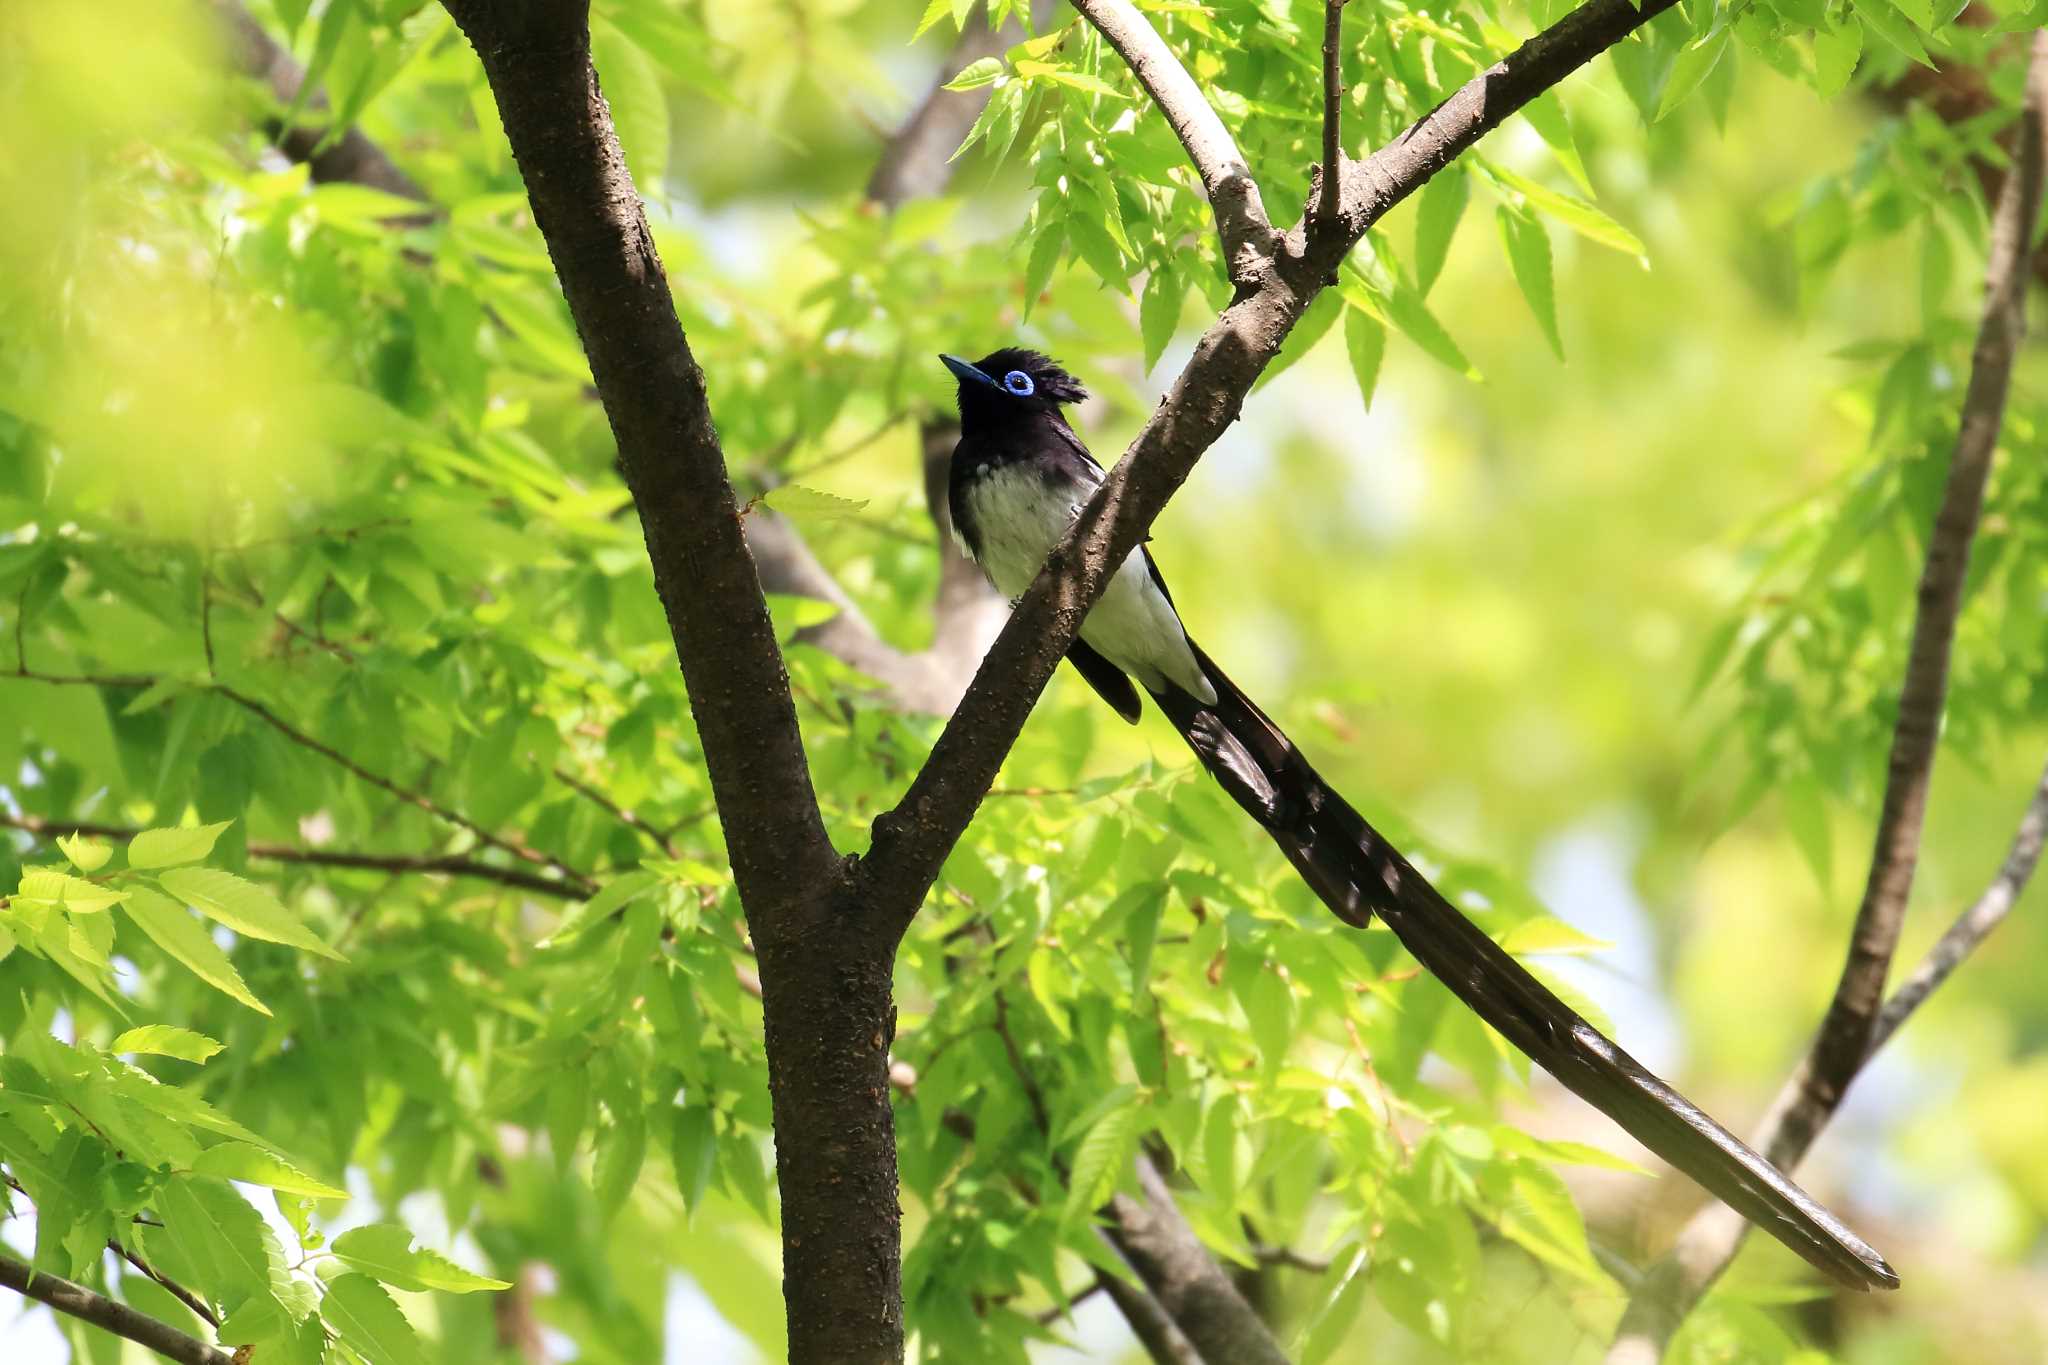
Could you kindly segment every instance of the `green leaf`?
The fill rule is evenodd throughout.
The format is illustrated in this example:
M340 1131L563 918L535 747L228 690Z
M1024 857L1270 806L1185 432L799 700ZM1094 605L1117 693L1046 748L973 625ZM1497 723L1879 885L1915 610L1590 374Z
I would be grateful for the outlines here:
M509 1283L470 1272L431 1250L412 1247L412 1235L406 1228L393 1224L371 1224L345 1232L331 1243L331 1251L352 1268L396 1288L412 1291L440 1290L444 1292L461 1293L510 1288Z
M1368 1253L1362 1249L1332 1265L1320 1287L1321 1302L1305 1325L1295 1354L1300 1365L1320 1365L1329 1359L1344 1342L1363 1304L1371 1277L1361 1273L1369 1261Z
M593 896L570 911L539 946L547 947L573 939L592 926L608 919L616 912L662 881L660 874L652 870L638 869L615 876Z
M930 0L912 35L913 42L940 21L952 15L954 10L954 0Z
M1470 196L1470 175L1461 167L1454 164L1441 170L1426 183L1421 193L1415 227L1414 265L1418 292L1425 298L1442 270L1458 224Z
M66 835L56 837L56 844L74 866L84 873L91 874L105 864L111 855L111 848L108 844L79 835Z
M345 960L264 888L219 869L186 867L167 870L158 877L163 889L226 926L246 936L295 947L338 961Z
M1385 302L1387 314L1399 330L1429 355L1469 379L1477 381L1481 376L1419 296L1410 290L1401 289L1388 296Z
M761 497L758 503L790 517L824 520L855 516L868 506L868 499L856 500L810 488L799 484L789 483L779 486Z
M224 821L200 826L143 830L131 839L127 853L129 866L138 869L156 869L200 861L210 854L219 836L233 822Z
M1490 162L1480 162L1487 174L1501 184L1523 195L1533 207L1590 240L1641 259L1647 259L1646 248L1637 237L1590 203L1544 186Z
M1854 10L1867 26L1909 59L1932 70L1937 69L1915 31L1886 0L1851 0Z
M61 910L74 915L101 912L128 899L130 891L117 890L50 868L28 868L23 871L15 899Z
M1503 204L1497 208L1497 224L1516 282L1557 358L1562 361L1564 356L1558 324L1552 270L1551 248L1547 232L1540 222Z
M313 1198L346 1199L347 1191L310 1176L270 1152L245 1142L229 1141L207 1148L191 1166L195 1173L260 1185Z
M951 91L965 91L991 84L1005 73L1005 64L1000 58L985 57L972 62L962 69L941 88Z
M644 1161L646 1144L646 1123L640 1115L632 1115L613 1124L599 1142L593 1174L593 1190L600 1210L607 1219L615 1215L630 1195Z
M322 1319L335 1328L342 1342L361 1355L369 1365L427 1365L427 1359L415 1330L385 1290L373 1280L361 1274L344 1274L328 1282L319 1308Z
M184 1028L167 1025L148 1025L128 1030L116 1037L107 1047L113 1053L144 1053L167 1056L200 1064L223 1050L223 1045L210 1037Z
M161 1235L170 1245L192 1282L232 1309L247 1300L272 1293L272 1265L264 1239L266 1229L259 1212L229 1186L214 1181L174 1176L158 1192L155 1203L162 1224Z
M590 24L592 57L634 185L645 197L660 198L668 173L671 145L671 118L660 66L617 26L598 18Z
M1523 106L1521 113L1549 147L1554 157L1582 194L1589 199L1594 197L1594 189L1586 170L1566 111L1555 90L1549 90Z
M1660 121L1692 95L1710 76L1726 52L1731 38L1732 30L1723 28L1697 42L1689 44L1681 50L1661 94L1655 119Z
M255 997L223 951L212 940L201 923L183 907L148 886L133 887L121 909L160 948L213 987L263 1015L271 1015L270 1009Z
M1817 29L1813 36L1815 64L1815 88L1824 99L1832 99L1844 90L1852 77L1862 53L1864 26L1852 21L1835 28Z
M1180 316L1186 284L1171 267L1162 263L1149 272L1140 300L1140 326L1147 373L1155 366L1172 337Z
M1143 1108L1134 1098L1104 1113L1088 1131L1077 1148L1069 1174L1068 1196L1061 1214L1062 1223L1073 1223L1102 1204L1114 1189L1121 1170L1128 1163L1138 1135Z
M1369 412L1384 354L1386 333L1384 325L1370 314L1356 307L1347 307L1345 314L1345 337L1347 356L1364 406Z
M688 1217L694 1219L716 1167L717 1148L710 1110L699 1105L675 1110L671 1143L671 1154L677 1188L683 1199Z

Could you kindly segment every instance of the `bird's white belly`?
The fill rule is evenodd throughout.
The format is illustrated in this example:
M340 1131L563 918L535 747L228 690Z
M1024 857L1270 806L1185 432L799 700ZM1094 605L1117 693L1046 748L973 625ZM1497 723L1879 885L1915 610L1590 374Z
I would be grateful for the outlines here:
M1080 629L1081 638L1107 660L1153 691L1170 681L1204 702L1215 702L1215 693L1196 661L1173 606L1152 579L1141 551L1135 549L1122 563ZM995 468L974 479L967 491L981 540L980 564L999 592L1014 600L1028 588L1081 506L1030 468L1013 466Z

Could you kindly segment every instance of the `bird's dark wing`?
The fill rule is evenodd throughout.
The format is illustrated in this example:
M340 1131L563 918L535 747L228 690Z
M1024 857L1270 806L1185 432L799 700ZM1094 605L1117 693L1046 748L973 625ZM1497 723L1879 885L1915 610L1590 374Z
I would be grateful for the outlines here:
M1128 676L1080 639L1076 638L1069 647L1066 656L1080 674L1101 697L1130 724L1137 724L1141 715L1141 703L1135 687Z

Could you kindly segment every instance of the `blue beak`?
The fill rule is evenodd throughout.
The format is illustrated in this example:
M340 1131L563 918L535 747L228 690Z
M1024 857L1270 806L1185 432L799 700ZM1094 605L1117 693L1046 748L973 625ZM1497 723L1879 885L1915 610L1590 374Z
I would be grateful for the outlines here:
M952 373L963 382L973 381L994 388L1000 388L998 382L971 363L952 355L942 354L938 357Z

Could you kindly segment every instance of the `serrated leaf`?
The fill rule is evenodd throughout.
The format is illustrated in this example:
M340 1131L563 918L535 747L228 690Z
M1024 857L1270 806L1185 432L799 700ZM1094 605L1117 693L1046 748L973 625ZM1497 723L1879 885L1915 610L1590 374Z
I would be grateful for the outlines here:
M644 1161L646 1142L646 1123L640 1115L632 1115L614 1124L599 1143L592 1178L593 1190L600 1210L607 1219L616 1214L631 1192Z
M437 1290L459 1293L510 1288L509 1283L472 1273L433 1251L412 1246L412 1235L406 1228L393 1224L372 1224L350 1230L334 1240L330 1249L350 1267L396 1288L413 1291Z
M1148 276L1140 299L1140 327L1147 373L1155 366L1172 337L1180 316L1186 284L1171 267L1162 264L1154 267Z
M612 878L594 895L570 911L539 946L546 947L572 939L594 925L608 919L617 911L661 882L661 874L647 869L637 869Z
M1853 8L1869 28L1911 60L1931 70L1937 69L1912 26L1902 20L1898 12L1885 0L1851 0Z
M199 861L211 852L219 836L232 822L225 821L201 826L143 830L131 839L127 853L129 866L136 869L156 869Z
M1636 236L1589 202L1547 187L1488 161L1482 164L1493 179L1524 196L1531 206L1590 240L1640 259L1646 258L1646 248Z
M916 40L942 19L949 17L953 12L954 0L930 0L912 35L912 41Z
M678 1190L684 1200L687 1217L694 1219L716 1167L717 1147L710 1109L699 1106L692 1106L678 1110L674 1115L671 1143L671 1155Z
M16 895L17 899L63 909L70 914L88 914L103 911L126 900L130 893L124 890L117 890L50 868L27 868L22 873Z
M335 1328L342 1341L372 1365L428 1365L416 1331L384 1289L371 1278L358 1274L344 1274L328 1282L320 1307L321 1318Z
M1077 1147L1069 1175L1068 1196L1061 1215L1062 1223L1072 1223L1103 1203L1114 1189L1119 1172L1128 1161L1136 1141L1142 1108L1133 1098L1108 1111L1092 1125Z
M252 993L224 952L214 943L203 926L185 908L150 887L131 887L129 898L121 907L128 918L165 952L210 985L243 1004L267 1016L272 1012Z
M1469 199L1471 178L1463 168L1455 164L1440 171L1426 183L1421 193L1415 227L1414 265L1418 292L1425 297L1441 272L1457 227Z
M205 1035L180 1027L168 1025L147 1025L128 1030L115 1038L108 1046L108 1050L115 1053L133 1052L167 1056L199 1064L224 1050L224 1045Z
M1584 165L1567 113L1555 90L1550 90L1530 101L1520 112L1542 138L1559 164L1582 194L1589 199L1594 197L1594 189Z
M1726 52L1731 38L1732 30L1725 28L1687 46L1680 51L1662 91L1655 120L1661 121L1695 92L1710 76Z
M868 506L868 500L856 500L810 488L799 484L782 484L760 498L759 504L791 517L819 519L843 518L856 515Z
M226 926L246 936L295 947L338 961L345 959L310 930L268 890L225 871L211 868L182 867L166 870L157 878L163 889Z
M1550 241L1542 224L1502 204L1497 211L1497 221L1502 241L1516 282L1557 358L1564 358L1557 318Z
M1379 320L1360 308L1346 307L1345 334L1347 356L1363 403L1369 411L1385 351L1386 328Z
M90 874L96 871L107 862L111 854L111 847L106 843L80 835L63 835L56 838L56 844L70 862L83 873Z
M272 1266L263 1237L266 1229L259 1212L229 1186L208 1180L173 1177L158 1192L154 1203L162 1224L161 1236L171 1245L191 1282L233 1309L249 1299L272 1293Z
M1864 30L1863 25L1852 21L1835 28L1817 29L1813 36L1815 64L1815 88L1823 98L1832 99L1844 90L1852 77L1861 56Z
M347 1191L312 1177L270 1152L248 1143L229 1141L208 1148L194 1161L191 1168L195 1173L260 1185L313 1198L338 1199L348 1198Z
M1005 64L1000 58L985 57L969 63L941 88L951 91L966 91L990 84L1002 76L1005 70Z

